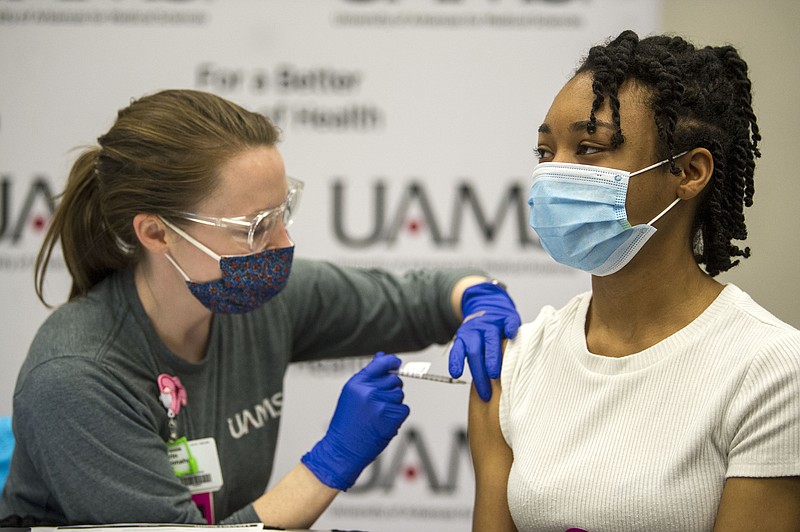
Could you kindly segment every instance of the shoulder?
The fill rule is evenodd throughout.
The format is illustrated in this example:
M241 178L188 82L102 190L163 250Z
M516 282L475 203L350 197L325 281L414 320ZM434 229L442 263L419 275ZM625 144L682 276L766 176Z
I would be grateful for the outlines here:
M800 363L800 331L781 320L753 300L748 294L732 284L727 284L723 293L730 301L729 309L720 326L726 329L728 341L737 346L742 354L749 353L751 365L776 364L785 365L795 371Z
M294 257L285 293L290 294L298 292L318 290L320 286L327 288L332 288L342 284L352 283L352 278L363 276L366 270L340 265L324 260Z
M133 363L132 353L143 353L145 341L121 298L114 294L111 282L95 288L87 295L69 302L54 310L37 331L21 368L17 384L17 390L26 385L34 386L30 379L47 387L56 388L63 382L77 389L81 388L81 383L102 378L112 379L114 371L109 370L121 359Z
M131 393L127 385L118 375L87 357L75 356L59 356L43 361L20 374L13 400L14 419L21 433L29 438L40 435L55 423L61 424L70 423L79 425L86 422L88 418L100 418L104 412L109 416L121 415L126 418L131 417L120 413L134 411L140 414L146 410Z
M318 291L321 287L328 289L347 282L350 277L356 274L358 270L337 265L333 263L323 260L305 259L296 257L293 261L286 289L279 296L289 297L306 292Z
M525 395L524 387L530 386L533 381L531 377L545 358L557 357L560 352L558 346L571 345L567 340L577 325L585 320L585 312L591 297L591 292L586 292L576 296L559 309L549 306L543 307L533 321L522 325L514 339L508 341L504 353L501 373L502 393L500 407L501 413L507 410L518 395Z
M295 257L292 264L291 273L289 279L290 285L293 281L297 284L313 279L347 278L349 276L360 276L374 274L383 274L388 272L382 269L358 267L335 263L324 259L302 258Z
M574 297L565 305L559 309L549 306L544 306L534 320L521 326L517 335L507 343L504 355L503 368L503 379L510 378L526 363L536 356L541 346L555 339L561 338L575 324L575 320L585 320L585 311L591 296L591 292L585 292Z
M38 330L31 344L26 364L34 366L52 359L64 356L93 356L106 341L110 332L114 329L115 313L105 302L89 296L85 296L67 303L58 308L49 316Z
M750 295L733 284L727 284L724 289L722 295L727 298L730 303L731 313L732 318L744 321L747 327L760 330L768 334L768 336L781 336L786 335L791 336L800 334L798 330L780 319L752 299Z
M298 278L303 279L309 276L318 275L330 269L332 265L331 263L326 261L301 258L295 257L292 262L291 271L289 278L289 282L291 282L293 278Z
M725 351L729 367L737 379L735 393L727 413L731 434L737 434L733 441L738 453L746 454L743 450L757 447L756 442L771 431L771 435L765 441L778 440L779 432L792 429L792 438L797 439L800 419L796 403L800 393L800 331L782 321L754 301L750 296L733 285L727 285L724 294L731 302L721 322L722 330L715 331L714 341L718 348Z
M63 353L59 356L41 357L35 365L24 366L20 378L15 395L16 398L24 397L33 400L38 403L62 403L92 388L95 383L109 380L112 375L88 357ZM65 395L60 402L58 399L61 394Z
M485 275L482 271L471 268L429 269L417 269L400 272L380 268L358 267L337 264L322 260L304 259L294 259L289 281L283 295L287 299L293 300L314 296L327 296L341 298L356 296L371 298L384 296L393 297L397 294L402 294L406 297L422 298L448 296L458 280L471 275Z

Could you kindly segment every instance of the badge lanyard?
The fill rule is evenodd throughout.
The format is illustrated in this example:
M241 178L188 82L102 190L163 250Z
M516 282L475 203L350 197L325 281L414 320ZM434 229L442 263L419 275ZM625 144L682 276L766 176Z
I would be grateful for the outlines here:
M169 420L168 424L170 432L170 441L177 441L177 423L176 418L182 406L187 405L187 393L178 376L172 376L165 374L160 374L157 380L160 394L159 398L162 404L166 409Z
M192 454L188 441L186 437L177 438L177 416L181 408L187 404L187 393L179 378L165 374L158 375L159 399L167 411L168 423L170 434L167 444L169 451L174 473L180 477L184 475L196 473L198 469L196 460Z
M187 392L177 376L162 374L157 378L160 401L167 411L169 434L167 445L169 461L174 473L192 494L192 499L209 524L214 524L213 492L218 491L223 485L222 472L215 440L210 437L190 441L184 436L178 437L177 417L180 411L187 403Z

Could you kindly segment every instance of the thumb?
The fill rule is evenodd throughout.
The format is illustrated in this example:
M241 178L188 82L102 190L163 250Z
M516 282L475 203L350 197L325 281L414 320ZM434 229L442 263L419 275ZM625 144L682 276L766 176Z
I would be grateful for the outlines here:
M516 335L520 326L520 318L516 316L512 316L507 318L504 322L504 333L505 337L509 339L513 339Z
M449 369L450 375L454 378L458 378L463 374L465 354L463 342L458 336L453 341L449 357Z
M391 370L399 368L402 363L401 359L395 355L391 354L386 354L382 352L378 352L372 360L360 371L367 377L372 378L380 376L387 373Z

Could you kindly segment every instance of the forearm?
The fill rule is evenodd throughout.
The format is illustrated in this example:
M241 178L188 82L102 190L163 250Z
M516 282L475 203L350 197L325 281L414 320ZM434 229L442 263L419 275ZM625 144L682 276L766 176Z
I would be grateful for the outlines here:
M370 363L350 378L343 388L326 434L275 487L257 500L253 506L260 520L267 525L289 528L309 528L329 505L340 490L346 490L354 484L364 468L377 457L396 434L409 413L409 407L403 404L402 380L393 371L400 367L401 361L397 356L378 353Z
M313 475L306 466L301 463L296 466L271 489L253 503L254 508L261 521L266 525L287 528L309 528L327 508L340 491L326 486Z
M800 532L800 477L748 478L734 477L727 479L722 494L715 525L714 532L736 532L752 530L761 530L793 532Z

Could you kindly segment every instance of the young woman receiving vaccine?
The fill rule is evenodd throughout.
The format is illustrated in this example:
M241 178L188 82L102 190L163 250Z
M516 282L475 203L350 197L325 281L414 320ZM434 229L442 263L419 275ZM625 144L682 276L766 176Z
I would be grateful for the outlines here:
M538 131L537 156L530 194L530 222L553 260L592 273L592 291L578 296L561 309L546 307L505 346L502 374L489 404L471 397L469 435L476 475L474 530L598 531L800 530L800 332L771 315L737 287L714 279L750 253L736 242L746 239L743 209L752 203L754 169L760 136L753 111L746 65L733 47L697 48L679 37L655 36L642 39L628 30L605 45L592 48L581 66L556 96Z
M288 528L308 528L340 491L351 487L363 469L384 449L409 414L396 370L401 360L381 353L344 385L326 435L306 453L298 451L298 465L265 494L272 468L283 401L283 378L290 362L411 350L450 340L464 315L481 314L458 330L455 358L467 356L478 386L488 394L488 375L498 374L500 338L514 335L520 319L504 290L475 271L419 271L397 276L383 271L343 268L324 262L296 259L287 228L299 204L303 183L286 175L276 128L264 117L206 92L170 90L143 97L119 112L115 124L76 160L37 261L37 291L42 298L45 271L53 248L59 240L73 281L69 302L56 309L39 330L21 369L14 395L13 423L16 445L0 506L0 520L14 515L41 523L156 522L160 523L257 522Z

